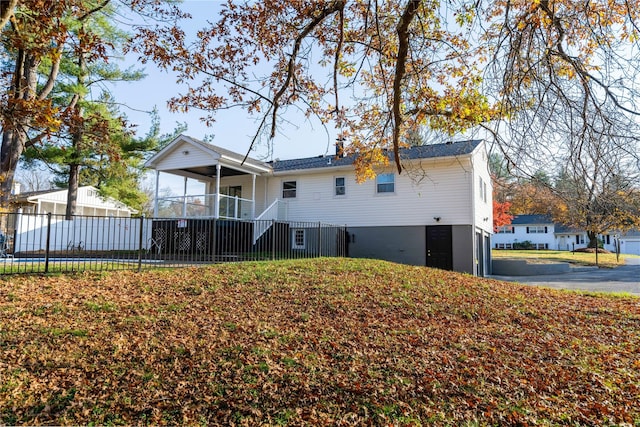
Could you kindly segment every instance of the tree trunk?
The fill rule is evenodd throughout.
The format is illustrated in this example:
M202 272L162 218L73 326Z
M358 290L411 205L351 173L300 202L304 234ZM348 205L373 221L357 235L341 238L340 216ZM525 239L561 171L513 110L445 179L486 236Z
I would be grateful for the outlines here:
M8 130L2 133L2 144L0 150L0 208L6 210L10 209L9 202L15 173L19 159L25 145L26 137L23 133Z
M76 93L77 100L74 106L74 118L72 140L73 160L70 165L68 183L68 192L66 212L66 219L70 220L72 216L76 214L77 200L77 196L79 184L79 179L81 156L81 147L84 134L84 125L83 121L84 115L84 109L82 105L83 95ZM83 49L83 41L80 39L80 50L78 60L78 68L77 85L81 88L86 87L86 67L85 52Z
M588 248L598 248L598 244L597 233L591 231L587 231L587 235L589 239Z
M78 189L79 183L79 179L80 165L76 164L71 164L69 169L68 186L68 192L66 210L65 215L65 219L70 220L72 219L72 216L76 214L77 200Z
M15 174L19 160L28 142L28 136L22 129L30 129L31 116L18 108L11 115L3 117L4 121L4 131L2 135L2 144L0 150L0 209L10 209L9 202ZM36 92L38 85L37 70L40 63L35 56L27 52L19 51L16 55L12 85L9 91L9 100L29 103L36 98Z

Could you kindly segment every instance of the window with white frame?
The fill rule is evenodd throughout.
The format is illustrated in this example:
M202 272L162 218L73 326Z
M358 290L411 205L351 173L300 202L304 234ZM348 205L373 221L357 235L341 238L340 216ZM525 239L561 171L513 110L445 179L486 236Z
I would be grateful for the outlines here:
M335 180L335 190L334 194L337 196L342 196L346 194L346 189L345 178L343 177L336 177Z
M543 226L531 226L527 227L527 233L534 234L542 234L547 233L547 227Z
M295 249L304 249L306 245L306 234L304 229L293 229L292 232L292 248Z
M486 203L488 198L487 195L487 187L486 182L481 178L483 177L479 177L479 192L480 200L484 201Z
M510 226L502 226L498 227L497 233L502 234L511 234L515 233L515 231L514 227Z
M297 182L295 181L285 181L283 182L282 193L282 198L296 198L297 192Z
M391 193L395 192L395 176L392 172L387 174L381 174L377 175L376 180L376 193Z

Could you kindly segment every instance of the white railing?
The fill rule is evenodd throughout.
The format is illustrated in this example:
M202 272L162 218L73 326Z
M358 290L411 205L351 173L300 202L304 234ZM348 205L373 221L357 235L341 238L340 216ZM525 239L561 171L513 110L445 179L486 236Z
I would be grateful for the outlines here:
M157 216L167 218L215 218L217 194L205 194L198 195L162 197L157 200ZM253 200L245 199L235 196L229 196L220 194L219 198L218 213L217 217L227 219L251 219L253 207Z
M288 204L277 199L259 215L254 219L253 240L254 245L258 240L271 226L273 221L279 220L285 222L288 218Z

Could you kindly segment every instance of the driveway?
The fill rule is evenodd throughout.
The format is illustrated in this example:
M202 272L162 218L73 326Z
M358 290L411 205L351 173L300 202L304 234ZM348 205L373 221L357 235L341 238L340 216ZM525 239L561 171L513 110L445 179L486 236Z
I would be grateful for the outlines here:
M489 276L494 279L515 282L523 284L541 286L560 289L564 289L581 290L599 292L622 292L640 296L640 258L626 258L626 265L613 269L609 269L593 267L577 267L572 269L573 271L565 274L553 275L521 276Z

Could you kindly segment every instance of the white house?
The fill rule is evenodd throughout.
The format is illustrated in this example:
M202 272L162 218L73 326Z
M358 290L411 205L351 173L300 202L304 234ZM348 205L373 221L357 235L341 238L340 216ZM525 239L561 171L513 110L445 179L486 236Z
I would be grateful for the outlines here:
M493 238L493 244L496 249L513 249L518 246L531 244L533 249L557 249L554 224L550 217L545 215L516 215L512 220L510 225L498 227Z
M21 209L23 214L43 214L50 213L64 215L66 210L68 192L67 188L58 190L48 190L13 194L11 198L12 207L16 210ZM78 188L76 214L90 216L128 217L137 212L116 199L109 197L103 197L98 194L98 189L92 186L83 186Z
M631 254L640 255L640 230L636 230L634 229L620 235L620 249L621 253L627 254Z
M492 191L485 143L479 140L413 147L400 151L405 171L399 175L393 166L379 171L376 179L357 184L353 162L356 157L335 155L268 162L261 162L184 135L177 138L148 161L146 166L156 170L156 182L158 187L160 172L182 176L185 180L185 195L178 197L162 198L156 189L155 216L168 216L187 219L218 218L248 220L311 221L345 225L349 234L349 256L376 258L417 265L424 265L481 275L489 274L492 222ZM186 194L187 179L195 179L205 184L205 194L194 195ZM305 245L304 230L298 230L290 236L294 245Z
M516 215L512 220L510 225L499 227L493 237L493 247L497 249L512 249L525 246L526 248L535 249L563 250L569 251L588 247L589 240L586 231L554 222L549 215L530 214L529 215ZM631 230L625 233L615 232L599 235L599 239L603 242L603 248L612 252L616 252L616 240L620 241L620 253L640 255L640 232L636 230Z

